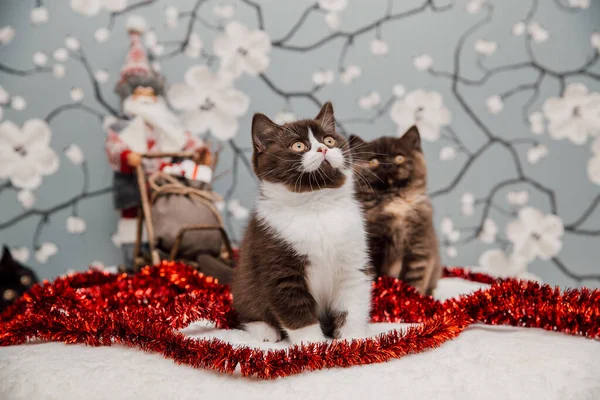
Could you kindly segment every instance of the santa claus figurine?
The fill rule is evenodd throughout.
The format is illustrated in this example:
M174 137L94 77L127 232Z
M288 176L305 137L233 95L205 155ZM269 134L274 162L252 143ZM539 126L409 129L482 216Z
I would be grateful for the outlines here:
M140 203L140 195L135 174L136 167L142 163L146 173L150 174L170 164L172 160L161 158L142 158L142 154L153 153L194 152L196 162L206 159L208 148L200 139L195 137L185 130L179 118L169 108L164 98L165 80L151 68L141 38L145 28L145 21L139 17L131 17L126 24L130 40L130 47L115 90L121 98L122 113L129 119L119 121L108 128L106 143L106 150L109 162L115 173L115 208L121 211L117 232L113 236L113 242L124 249L127 264L131 263L133 246L135 241L136 219Z

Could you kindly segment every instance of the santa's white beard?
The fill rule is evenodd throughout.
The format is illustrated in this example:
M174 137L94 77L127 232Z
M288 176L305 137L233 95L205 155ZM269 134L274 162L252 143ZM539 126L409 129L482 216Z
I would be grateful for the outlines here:
M168 107L163 98L159 97L154 101L149 101L149 98L139 97L134 99L132 95L123 101L123 110L126 115L133 117L138 117L142 119L156 130L159 137L160 151L167 152L174 152L181 151L184 146L186 141L185 134L185 130L180 120Z

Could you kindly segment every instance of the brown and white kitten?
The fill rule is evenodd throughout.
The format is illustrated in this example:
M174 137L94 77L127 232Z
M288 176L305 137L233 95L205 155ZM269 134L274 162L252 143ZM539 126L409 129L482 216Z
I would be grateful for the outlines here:
M350 142L356 164L356 171L364 182L357 186L357 196L363 205L366 217L371 259L378 276L389 276L401 279L414 287L423 294L431 294L441 274L441 268L437 237L433 223L433 211L431 203L426 193L427 179L427 168L422 150L420 137L417 127L413 126L401 137L382 137L367 143L358 136L350 136Z
M327 336L335 338L352 338L365 337L369 318L371 279L367 272L368 255L364 222L359 201L355 198L353 174L347 141L336 132L332 104L327 102L314 120L304 120L278 125L262 114L255 114L252 122L253 168L259 179L259 195L242 243L239 264L235 268L232 288L234 305L245 330L264 341L279 341L285 333L292 343L323 341Z

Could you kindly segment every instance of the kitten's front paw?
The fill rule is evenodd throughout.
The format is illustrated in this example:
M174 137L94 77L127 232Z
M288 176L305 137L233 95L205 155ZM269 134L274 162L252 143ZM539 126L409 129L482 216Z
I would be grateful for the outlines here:
M279 330L268 324L264 322L257 321L244 324L243 328L254 337L259 340L265 342L277 342L281 340L281 335Z
M323 333L319 324L315 324L306 327L294 330L290 329L285 329L291 343L297 345L325 341L326 339Z

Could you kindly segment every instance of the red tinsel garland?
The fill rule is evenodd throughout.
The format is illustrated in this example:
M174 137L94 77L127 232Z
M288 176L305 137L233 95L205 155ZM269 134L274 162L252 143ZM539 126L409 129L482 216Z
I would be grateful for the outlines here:
M311 370L382 362L436 347L460 334L471 323L535 327L600 339L600 291L584 289L561 291L546 285L509 279L501 280L479 273L472 273L460 268L447 268L443 275L492 284L490 288L441 303L430 297L421 296L412 288L397 280L381 277L373 285L372 321L421 323L402 331L391 331L370 339L294 346L288 349L267 351L229 344L217 339L194 340L177 331L198 319L212 320L218 328L231 329L237 325L229 288L180 263L164 262L158 266L145 268L134 276L116 275L95 271L80 273L35 286L0 316L0 346L21 344L32 339L78 343L96 346L118 343L151 352L157 352L180 363L231 374L239 367L243 376L267 379L283 377Z

